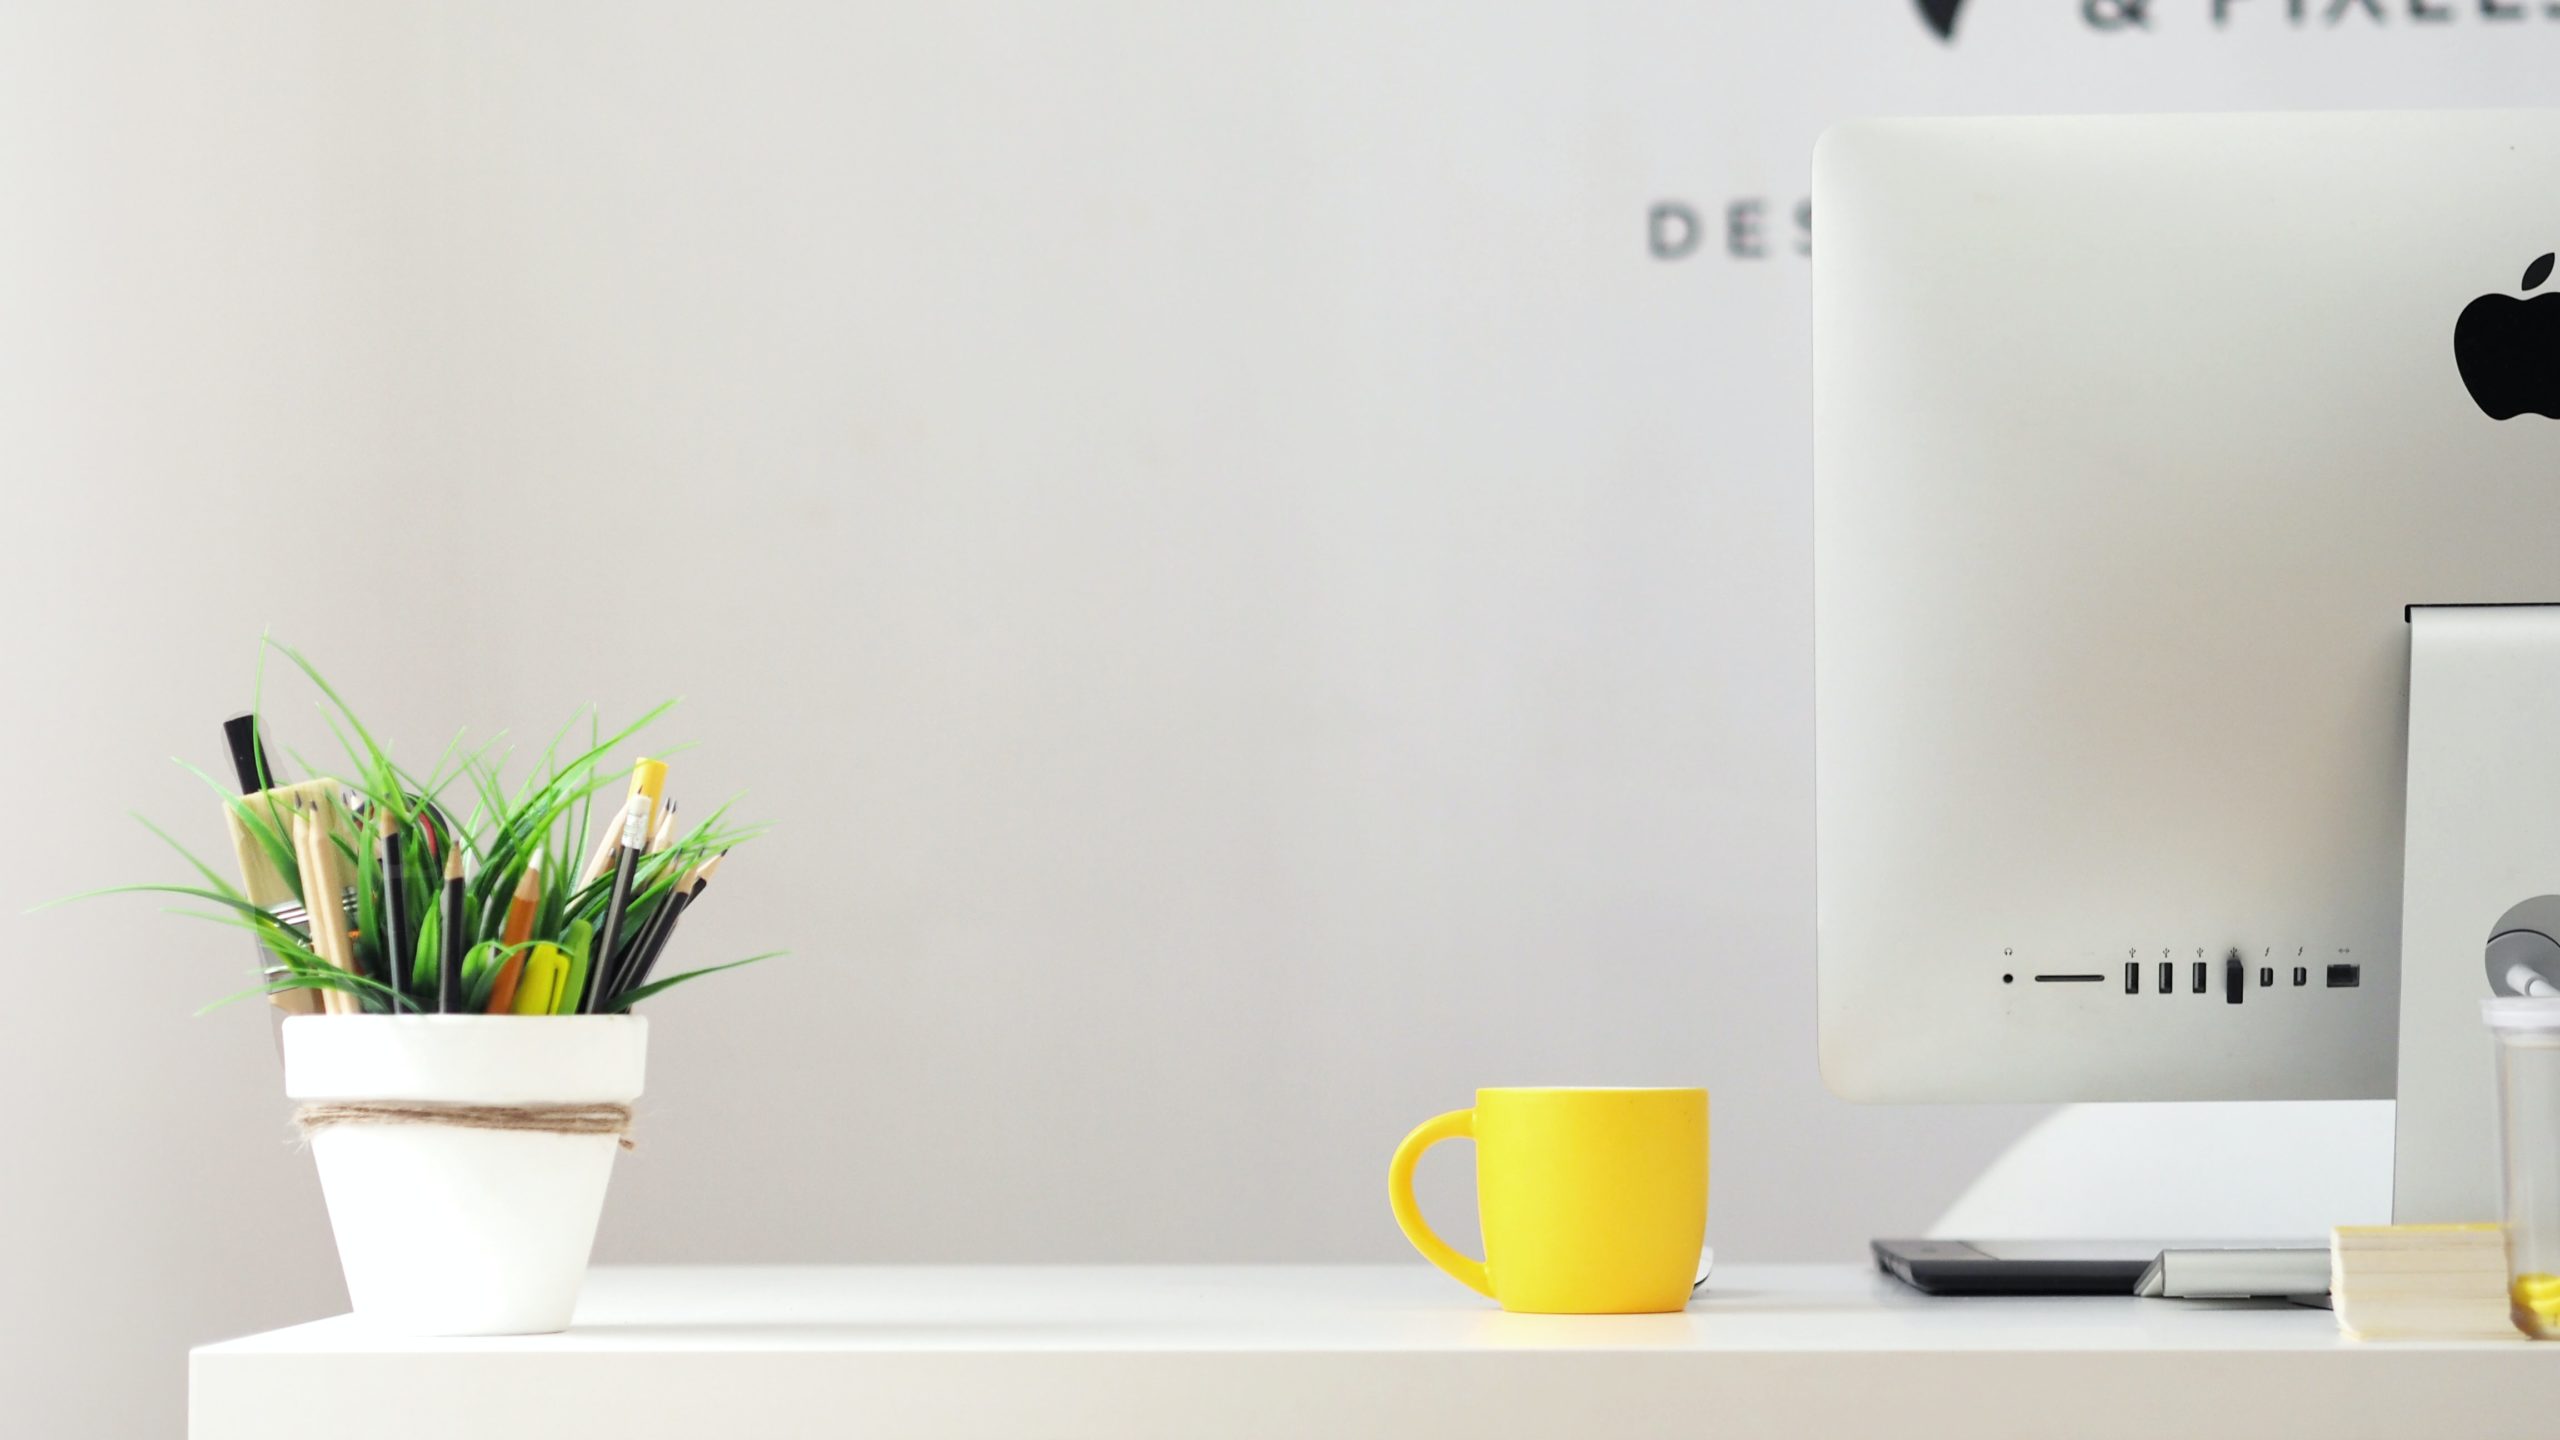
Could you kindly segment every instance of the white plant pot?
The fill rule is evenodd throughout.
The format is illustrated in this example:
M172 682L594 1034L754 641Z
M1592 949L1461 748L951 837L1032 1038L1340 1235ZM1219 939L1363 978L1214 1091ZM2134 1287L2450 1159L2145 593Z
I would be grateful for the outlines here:
M310 1138L354 1312L364 1322L394 1333L423 1336L549 1333L568 1328L581 1287L619 1141L611 1134L570 1134L418 1124L340 1123L313 1131ZM296 1102L415 1102L480 1105L628 1104L642 1093L647 1022L638 1016L311 1016L289 1017L282 1026L286 1092Z

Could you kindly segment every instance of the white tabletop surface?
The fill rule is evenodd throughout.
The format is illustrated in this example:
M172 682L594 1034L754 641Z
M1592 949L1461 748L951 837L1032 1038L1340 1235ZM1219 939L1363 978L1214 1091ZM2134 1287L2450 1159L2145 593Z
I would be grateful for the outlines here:
M916 1437L1515 1436L2030 1437L2537 1434L2522 1417L2560 1417L2560 1344L2361 1344L2341 1338L2328 1312L2287 1306L2113 1299L1930 1299L1861 1267L1722 1267L1685 1314L1620 1317L1508 1316L1418 1264L1388 1267L689 1267L598 1269L569 1333L520 1339L412 1340L376 1335L346 1316L199 1348L191 1357L191 1432L198 1440L443 1437L878 1436Z

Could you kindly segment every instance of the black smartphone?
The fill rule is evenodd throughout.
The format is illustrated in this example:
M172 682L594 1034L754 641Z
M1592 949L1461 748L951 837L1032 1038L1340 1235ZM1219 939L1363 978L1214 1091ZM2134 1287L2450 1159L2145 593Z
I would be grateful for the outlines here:
M2162 1242L2038 1240L2033 1241L1880 1239L1870 1243L1880 1269L1914 1288L1932 1295L2111 1295L2132 1297L2137 1280L2164 1248Z

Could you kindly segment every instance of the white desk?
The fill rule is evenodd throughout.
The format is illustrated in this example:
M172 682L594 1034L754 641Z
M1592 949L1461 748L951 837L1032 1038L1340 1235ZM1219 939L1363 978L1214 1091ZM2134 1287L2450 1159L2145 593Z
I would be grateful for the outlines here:
M1689 1437L2201 1440L2217 1436L2399 1440L2546 1433L2560 1418L2560 1344L2357 1344L2341 1340L2327 1311L2131 1300L1929 1300L1858 1267L1723 1267L1687 1314L1566 1319L1502 1315L1418 1262L1398 1267L1074 1268L649 1268L597 1270L570 1333L526 1339L418 1341L372 1337L343 1317L200 1348L190 1356L194 1440L542 1440L873 1436L920 1440L1044 1437L1537 1437Z

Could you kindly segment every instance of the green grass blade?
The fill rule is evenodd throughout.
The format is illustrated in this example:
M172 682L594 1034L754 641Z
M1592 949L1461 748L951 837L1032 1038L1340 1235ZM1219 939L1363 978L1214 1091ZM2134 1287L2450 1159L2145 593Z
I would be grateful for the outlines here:
M627 1011L629 1007L673 987L691 980L779 957L789 952L772 951L738 960L691 970L624 991L615 997L607 1008L616 1013Z

